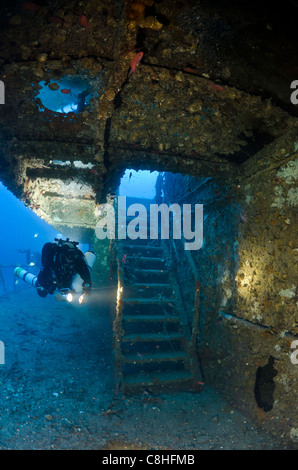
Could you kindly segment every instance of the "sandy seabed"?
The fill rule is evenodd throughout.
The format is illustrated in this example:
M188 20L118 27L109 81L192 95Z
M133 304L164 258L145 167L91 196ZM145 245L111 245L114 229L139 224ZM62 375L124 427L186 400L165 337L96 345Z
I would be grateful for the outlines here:
M0 339L5 344L5 364L0 366L0 449L19 450L102 450L141 449L164 450L260 450L287 449L283 445L240 413L225 401L206 383L199 392L152 393L148 391L122 398L115 393L113 377L112 333L109 312L109 296L107 291L89 306L76 307L57 302L53 296L45 299L39 298L33 288L22 286L13 293L0 297Z

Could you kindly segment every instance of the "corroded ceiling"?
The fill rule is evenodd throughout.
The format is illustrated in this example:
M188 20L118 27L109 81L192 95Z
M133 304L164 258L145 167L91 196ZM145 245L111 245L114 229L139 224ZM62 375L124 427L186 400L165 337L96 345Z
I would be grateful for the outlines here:
M73 0L24 2L3 0L1 4L0 27L0 78L5 85L5 104L0 106L0 179L39 215L55 226L93 228L96 222L96 204L105 201L108 193L116 190L121 172L128 167L186 172L200 176L212 176L231 181L238 175L242 165L273 141L297 130L298 107L290 102L290 83L298 77L296 53L298 40L295 36L295 19L298 9L294 1L286 1L276 7L259 2L172 0L81 1ZM39 96L42 86L55 96L73 92L58 85L66 77L78 77L92 88L93 95L86 106L67 114L47 109ZM144 55L130 74L132 61L140 51Z

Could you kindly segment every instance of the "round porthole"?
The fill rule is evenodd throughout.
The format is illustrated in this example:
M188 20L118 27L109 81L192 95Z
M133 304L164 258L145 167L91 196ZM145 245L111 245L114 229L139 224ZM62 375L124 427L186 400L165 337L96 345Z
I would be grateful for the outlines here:
M77 76L68 76L59 80L41 81L39 84L41 87L37 96L40 100L44 108L48 109L55 112L64 114L73 113L77 114L83 111L89 103L91 98L98 95L98 84L87 80ZM40 111L45 110L40 107Z

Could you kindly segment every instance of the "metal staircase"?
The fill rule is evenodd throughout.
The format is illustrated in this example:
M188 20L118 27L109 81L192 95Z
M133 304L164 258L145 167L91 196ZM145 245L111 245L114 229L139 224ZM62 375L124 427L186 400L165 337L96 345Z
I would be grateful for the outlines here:
M117 268L118 286L116 314L113 322L115 365L115 377L116 391L122 393L136 392L138 390L159 389L157 390L189 388L195 383L201 379L199 366L195 348L180 299L179 290L173 271L167 245L162 240L152 240L147 239L118 240L117 255Z

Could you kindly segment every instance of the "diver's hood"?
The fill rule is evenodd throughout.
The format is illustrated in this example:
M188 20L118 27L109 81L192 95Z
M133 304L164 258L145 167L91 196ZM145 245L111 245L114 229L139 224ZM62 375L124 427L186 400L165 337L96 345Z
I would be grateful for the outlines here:
M73 244L69 242L66 242L62 245L61 250L61 257L62 261L66 261L66 262L70 263L74 262L79 259L82 255L81 251L77 248Z

